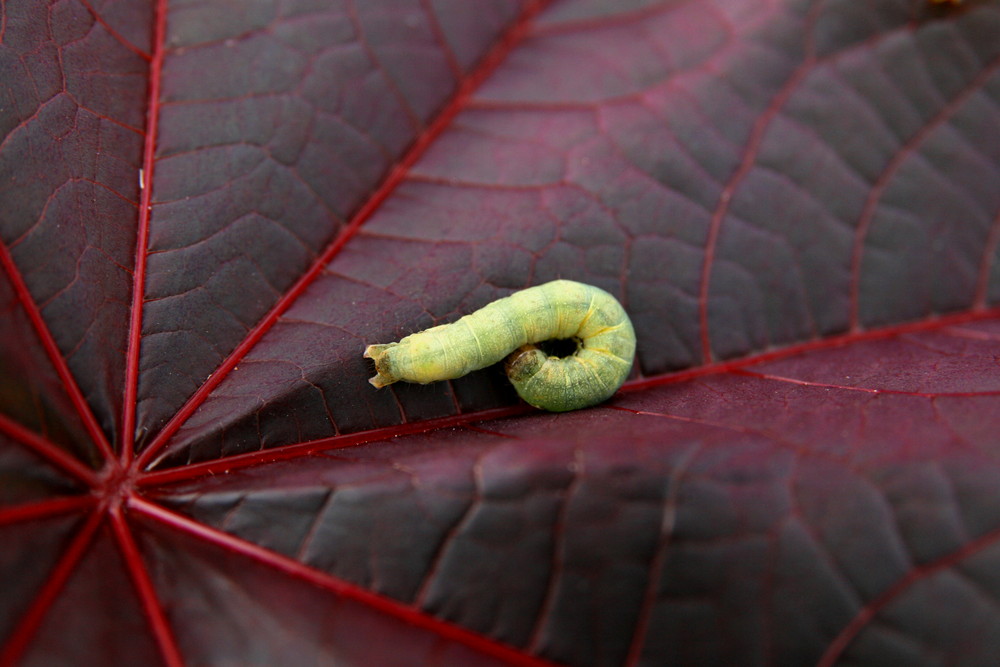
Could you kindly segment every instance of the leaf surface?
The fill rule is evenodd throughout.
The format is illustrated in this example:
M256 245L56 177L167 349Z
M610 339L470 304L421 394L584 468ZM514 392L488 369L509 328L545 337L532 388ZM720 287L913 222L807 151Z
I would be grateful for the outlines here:
M705 664L988 664L998 651L1000 420L1000 6L987 0L940 6L917 0L859 3L848 0L307 2L19 2L4 4L0 41L0 354L0 533L10 542L0 572L14 586L0 607L0 664ZM496 367L450 382L372 389L363 347L453 320L513 291L560 277L598 285L620 298L639 336L636 364L623 390L601 407L552 416L524 406Z

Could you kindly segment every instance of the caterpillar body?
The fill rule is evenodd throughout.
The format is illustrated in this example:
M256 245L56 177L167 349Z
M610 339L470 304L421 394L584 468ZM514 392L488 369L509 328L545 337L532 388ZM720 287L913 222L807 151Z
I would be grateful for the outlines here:
M633 327L624 309L612 295L598 288L569 280L557 280L520 291L491 303L453 323L434 327L405 337L398 342L366 346L364 357L374 359L377 374L369 380L377 389L401 380L423 384L461 377L472 371L492 365L507 357L506 368L508 377L523 400L536 407L552 411L564 411L588 407L609 398L623 383L632 366L636 341ZM564 357L550 356L536 344L552 340L570 340L576 343L575 353Z

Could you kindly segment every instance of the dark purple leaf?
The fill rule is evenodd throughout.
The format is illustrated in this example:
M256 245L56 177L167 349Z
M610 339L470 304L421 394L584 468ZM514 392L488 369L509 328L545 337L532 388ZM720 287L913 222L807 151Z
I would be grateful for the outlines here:
M0 9L0 497L1 664L572 664L991 664L1000 648L1000 310L1000 6L988 0L935 4L925 0L671 0L489 0L156 2L16 0ZM623 390L604 406L554 416L522 405L497 367L444 383L373 390L362 348L458 317L517 289L561 277L597 285L620 297L640 340L636 365Z

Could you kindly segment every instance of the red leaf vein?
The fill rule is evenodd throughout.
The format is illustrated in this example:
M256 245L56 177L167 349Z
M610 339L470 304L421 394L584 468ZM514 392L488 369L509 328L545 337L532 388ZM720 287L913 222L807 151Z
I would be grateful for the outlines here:
M864 628L868 626L882 610L900 597L915 584L951 567L983 550L997 543L1000 538L1000 530L995 530L967 543L952 553L935 561L918 566L870 602L863 606L856 615L830 644L824 654L817 663L817 667L833 667L844 653L850 644Z
M307 566L295 560L204 525L135 496L129 502L130 508L162 524L230 551L245 556L307 583L365 605L411 624L428 630L440 636L463 644L488 655L506 660L514 665L545 667L553 664L481 635L433 617L412 606L406 605Z
M168 422L137 460L137 468L145 467L210 394L228 375L301 295L322 273L326 266L358 231L361 226L384 202L406 178L411 168L433 142L452 122L455 117L467 104L473 92L499 65L528 32L534 17L549 1L536 0L529 4L518 19L467 78L461 81L456 93L423 133L419 135L398 163L392 168L376 191L362 206L343 230L319 256L302 276L275 304L272 308Z
M981 89L1000 67L1000 57L987 65L975 78L944 106L900 147L876 179L867 197L855 229L850 272L850 330L854 331L860 328L859 302L861 275L861 265L864 252L864 245L871 227L879 202L896 173L906 161L931 134L935 130L946 122L961 109L964 102L972 95ZM983 267L980 272L979 288L975 297L977 308L980 304L980 296L985 293L982 276ZM989 246L996 243L996 232L991 230Z
M42 316L5 245L0 242L0 264L7 273L15 293L33 326L43 348L54 367L82 421L86 430L108 461L113 461L113 453L110 445L80 389ZM65 469L68 464L53 449L43 447L45 456ZM18 438L29 444L42 444L39 440Z
M111 527L147 618L162 654L165 664L169 667L183 667L184 663L178 645L169 625L162 605L158 597L137 545L119 507L109 513Z
M804 28L806 56L771 101L768 107L755 122L743 152L742 160L723 188L710 221L701 272L698 301L700 338L703 364L711 364L713 360L708 318L708 306L711 276L717 246L723 221L728 213L732 199L743 180L750 173L767 130L795 91L817 63L813 41L813 29L823 4L819 2L814 5L806 19Z
M143 159L143 181L145 186L141 191L136 246L136 264L134 270L123 403L122 448L123 462L127 465L133 455L135 436L135 411L140 363L139 359L142 334L142 321L148 251L147 251L152 201L152 189L155 171L155 154L160 108L159 102L164 55L164 45L166 25L166 0L159 0L156 5L154 51L149 70L149 97Z
M7 643L0 652L0 667L13 667L26 649L43 621L46 614L55 602L66 583L78 566L90 545L103 519L103 512L94 511L73 540L53 570L30 607L15 629Z

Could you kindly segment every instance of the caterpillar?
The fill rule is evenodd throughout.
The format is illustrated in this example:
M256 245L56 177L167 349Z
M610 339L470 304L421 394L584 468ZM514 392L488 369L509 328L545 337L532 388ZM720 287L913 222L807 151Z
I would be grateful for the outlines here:
M378 389L400 380L422 384L459 377L506 359L506 374L521 398L535 407L556 412L572 410L592 406L610 397L623 383L633 364L636 341L633 327L623 307L611 294L596 287L568 280L557 280L519 291L491 303L453 323L437 326L405 337L398 342L368 345L363 356L374 360L377 374L368 381ZM550 356L537 343L566 340L575 351L566 357Z

